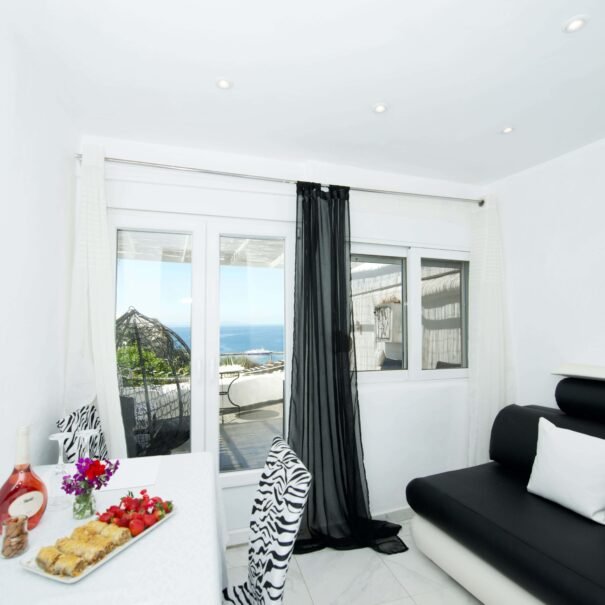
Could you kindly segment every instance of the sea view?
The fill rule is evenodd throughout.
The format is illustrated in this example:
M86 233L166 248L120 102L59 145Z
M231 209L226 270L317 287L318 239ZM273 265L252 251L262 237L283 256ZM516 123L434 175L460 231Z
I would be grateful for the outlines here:
M284 325L221 325L220 330L220 354L241 353L261 350L282 353L284 349ZM187 326L168 326L173 330L191 347L191 328ZM270 360L268 356L255 355L254 360L260 363ZM283 359L282 355L273 355L273 361Z

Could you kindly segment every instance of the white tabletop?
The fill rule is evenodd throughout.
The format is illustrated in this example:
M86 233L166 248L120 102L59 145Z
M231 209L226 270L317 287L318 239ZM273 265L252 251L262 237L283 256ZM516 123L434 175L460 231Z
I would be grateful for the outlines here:
M223 517L218 496L216 462L210 453L196 453L140 459L123 460L124 475L133 476L138 464L147 477L154 476L157 463L157 478L155 484L146 486L150 494L174 501L175 513L172 519L77 583L66 585L35 575L21 568L20 559L0 560L0 603L26 605L114 605L118 603L137 605L211 605L220 603L225 570ZM58 511L47 511L39 525L30 534L30 547L23 557L32 558L41 546L53 544L56 539L69 534L74 527L86 522L73 520L70 508ZM98 510L104 511L107 506L118 503L127 490L108 490L95 493ZM37 471L46 480L50 467L40 467ZM137 487L132 489L137 495L141 487ZM114 479L118 480L119 470Z

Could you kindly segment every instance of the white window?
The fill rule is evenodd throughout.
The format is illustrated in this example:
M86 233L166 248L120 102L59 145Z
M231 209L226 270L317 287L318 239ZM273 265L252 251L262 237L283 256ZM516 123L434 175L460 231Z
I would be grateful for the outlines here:
M468 253L433 249L407 248L384 245L354 244L351 259L351 286L357 369L365 374L360 376L361 380L387 380L385 370L400 370L389 375L416 380L431 378L462 378L467 376L468 360L468 282L469 267Z

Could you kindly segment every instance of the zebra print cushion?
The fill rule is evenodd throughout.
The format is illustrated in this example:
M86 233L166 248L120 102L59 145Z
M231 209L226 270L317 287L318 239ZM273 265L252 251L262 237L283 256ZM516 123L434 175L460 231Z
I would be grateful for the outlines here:
M224 602L242 605L282 604L288 566L293 552L295 540L299 529L310 486L311 476L309 472L281 437L275 437L263 471L253 506L250 527L248 562L248 580L242 585L226 588L223 592Z
M95 404L89 404L78 409L57 421L57 426L59 431L72 433L71 437L65 441L65 461L71 463L76 462L78 458L85 455L87 444L77 437L75 433L80 430L95 429L99 429L99 434L90 439L90 456L94 458L108 458L108 452L104 436L101 427L101 423L96 408Z

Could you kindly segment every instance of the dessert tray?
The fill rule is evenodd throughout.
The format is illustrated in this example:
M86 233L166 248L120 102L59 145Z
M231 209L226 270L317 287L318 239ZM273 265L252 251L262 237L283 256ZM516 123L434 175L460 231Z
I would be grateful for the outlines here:
M131 538L123 544L116 547L97 562L87 565L83 571L78 575L74 576L60 575L55 575L47 572L39 566L36 560L37 552L32 552L31 556L29 555L21 559L21 564L24 569L30 572L47 578L63 584L73 584L79 582L118 555L138 542L138 541L156 530L174 516L176 511L173 507L172 511L154 524L138 535Z

